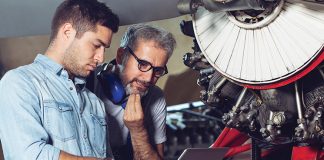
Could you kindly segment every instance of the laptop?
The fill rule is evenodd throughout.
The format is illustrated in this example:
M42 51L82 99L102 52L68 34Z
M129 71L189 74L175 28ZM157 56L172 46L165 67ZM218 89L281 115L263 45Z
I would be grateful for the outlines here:
M229 149L229 147L221 147L217 148L191 148L185 149L183 153L182 153L178 159L179 160L223 160L223 159L225 155Z

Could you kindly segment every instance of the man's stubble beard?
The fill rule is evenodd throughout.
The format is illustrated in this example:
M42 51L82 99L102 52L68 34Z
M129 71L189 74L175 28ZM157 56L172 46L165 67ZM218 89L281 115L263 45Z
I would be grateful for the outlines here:
M127 96L131 94L140 94L141 97L145 97L143 96L147 95L149 88L148 88L144 91L134 90L131 85L133 82L137 83L135 82L139 79L135 78L129 81L124 80L126 79L126 74L125 76L124 71L125 69L124 64L122 65L118 65L119 70L119 74L121 78L122 82L123 85Z
M82 65L81 67L79 63L78 65L79 60L80 62L78 54L82 54L79 51L78 47L75 43L74 40L72 43L66 51L63 58L63 66L68 72L70 74L75 77L86 78L89 74L83 71L82 70Z

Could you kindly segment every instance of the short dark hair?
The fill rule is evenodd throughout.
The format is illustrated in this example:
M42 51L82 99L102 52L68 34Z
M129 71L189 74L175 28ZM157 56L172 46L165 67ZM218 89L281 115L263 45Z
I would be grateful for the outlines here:
M73 28L77 31L76 36L78 38L82 37L83 33L84 33L90 30L95 31L97 24L104 26L110 29L115 33L118 31L119 23L119 19L117 15L112 12L110 8L103 3L99 2L96 0L64 0L57 8L52 20L51 31L50 41L53 41L56 37L59 29L63 24L68 22L72 24Z

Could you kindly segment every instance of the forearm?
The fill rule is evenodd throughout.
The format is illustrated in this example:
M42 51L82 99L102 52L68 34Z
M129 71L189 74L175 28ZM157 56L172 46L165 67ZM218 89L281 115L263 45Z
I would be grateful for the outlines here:
M73 155L63 151L60 151L60 153L59 160L112 160L109 158L102 158L86 157L82 157Z
M146 129L145 128L141 128L135 131L131 131L131 138L133 147L134 155L134 159L137 160L162 160L162 158L158 153L157 151L153 149L153 148L149 142L149 137Z

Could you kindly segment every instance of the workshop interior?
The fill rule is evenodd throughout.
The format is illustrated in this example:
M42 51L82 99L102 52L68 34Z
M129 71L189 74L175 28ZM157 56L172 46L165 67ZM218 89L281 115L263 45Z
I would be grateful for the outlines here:
M158 82L158 86L164 90L167 102L167 141L165 147L165 160L172 160L178 159L183 160L201 156L206 157L201 159L219 159L230 160L234 159L271 160L296 160L305 159L324 160L324 52L323 48L324 40L324 0L134 0L130 2L123 0L102 0L120 17L122 26L114 38L111 48L106 51L106 61L111 60L118 45L121 35L128 25L145 22L160 26L170 31L175 35L178 45L168 65L169 69L169 74ZM35 56L37 52L42 52L47 46L49 35L51 16L60 0L46 1L39 0L23 1L13 0L0 1L0 78L10 69L31 62ZM0 160L4 159L0 151Z

